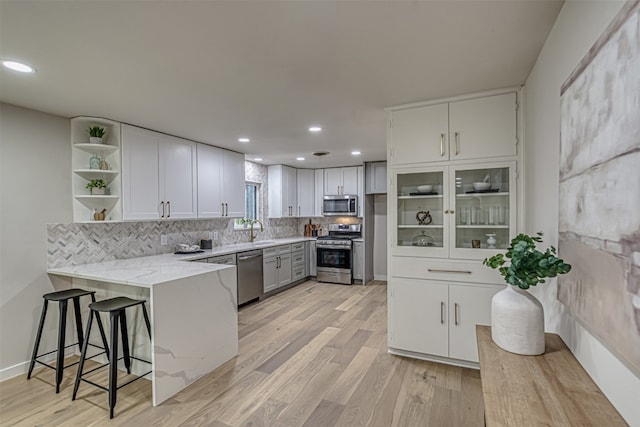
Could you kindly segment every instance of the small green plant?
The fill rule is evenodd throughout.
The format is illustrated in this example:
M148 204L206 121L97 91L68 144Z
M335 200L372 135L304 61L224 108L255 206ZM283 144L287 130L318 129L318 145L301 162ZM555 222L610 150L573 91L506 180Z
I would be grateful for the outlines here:
M556 247L550 246L544 253L536 249L536 242L542 242L543 233L539 231L535 237L522 233L512 239L505 255L501 253L484 259L483 264L491 268L498 270L508 284L524 289L535 286L539 283L544 283L546 278L555 277L559 274L566 274L571 270L571 266L556 256ZM511 264L505 268L506 258L511 260Z
M97 126L93 126L88 128L87 132L88 132L90 137L95 137L102 138L106 132L104 128Z
M105 188L107 187L107 183L102 179L94 179L90 181L89 181L86 186L87 189L96 188Z

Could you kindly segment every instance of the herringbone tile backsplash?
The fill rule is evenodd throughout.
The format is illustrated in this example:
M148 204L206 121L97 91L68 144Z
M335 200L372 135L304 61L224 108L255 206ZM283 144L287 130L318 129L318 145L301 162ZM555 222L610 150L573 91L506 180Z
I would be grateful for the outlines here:
M204 220L164 221L146 222L48 224L47 229L47 259L49 268L91 263L117 259L123 259L174 252L179 243L199 244L201 239L209 237L209 231L218 231L220 240L212 242L217 246L248 242L248 231L233 231L233 219L210 219ZM298 236L298 218L290 219L270 219L265 222L265 231L259 233L258 239L263 240ZM168 245L160 245L160 237L163 234L167 236Z

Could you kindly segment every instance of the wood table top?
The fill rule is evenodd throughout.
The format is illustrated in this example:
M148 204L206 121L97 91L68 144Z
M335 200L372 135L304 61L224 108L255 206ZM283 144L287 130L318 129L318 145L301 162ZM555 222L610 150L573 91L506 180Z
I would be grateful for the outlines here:
M585 371L562 340L557 334L545 334L546 353L538 356L524 356L508 352L500 348L491 340L491 327L477 325L476 330L485 412L486 426L626 426L627 424Z

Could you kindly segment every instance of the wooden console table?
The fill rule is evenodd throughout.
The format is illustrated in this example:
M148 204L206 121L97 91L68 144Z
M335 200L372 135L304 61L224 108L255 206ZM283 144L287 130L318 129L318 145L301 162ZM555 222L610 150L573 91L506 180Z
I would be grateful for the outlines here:
M578 362L568 348L557 334L545 334L546 352L539 356L526 356L518 355L502 350L491 340L491 327L477 325L476 330L485 413L486 426L614 426L627 426L625 422Z

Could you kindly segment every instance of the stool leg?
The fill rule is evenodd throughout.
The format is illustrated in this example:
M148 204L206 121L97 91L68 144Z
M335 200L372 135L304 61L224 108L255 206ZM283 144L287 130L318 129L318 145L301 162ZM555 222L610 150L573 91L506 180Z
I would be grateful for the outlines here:
M150 321L146 310L145 303L142 303L142 306L143 314L146 326L149 336L150 340L151 338Z
M101 336L106 356L108 361L110 361L109 347L107 341L106 335L104 329L103 324L101 320L101 317L96 312L96 319ZM93 295L92 293L91 296L92 302L96 302L94 293Z
M131 374L131 367L130 352L128 340L128 335L126 318L125 309L119 311L120 317L120 326L122 339L123 357L125 366L128 374Z
M109 388L108 386L109 393L110 419L112 419L114 414L114 409L117 397L117 367L118 327L118 319L119 315L117 311L115 311L110 313L111 326L110 335L111 340L109 374Z
M93 317L93 312L90 310L86 328L86 334L84 338L83 345L80 358L72 395L72 400L76 400L76 396L80 383L81 379L88 346ZM99 316L97 312L95 316Z
M74 297L73 300L75 318L77 335L78 337L78 342L79 350L82 351L83 343L83 337L82 322L80 310L79 297Z
M67 303L66 299L59 301L59 308L60 316L59 320L58 343L57 355L56 372L56 393L59 393L60 389L60 384L62 379L64 366L65 341L66 331L66 325Z
M35 365L36 360L42 333L47 311L48 304L48 300L44 299L43 307L41 312L41 316L34 345L32 356L28 372L27 379L30 379L33 370Z

